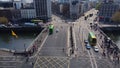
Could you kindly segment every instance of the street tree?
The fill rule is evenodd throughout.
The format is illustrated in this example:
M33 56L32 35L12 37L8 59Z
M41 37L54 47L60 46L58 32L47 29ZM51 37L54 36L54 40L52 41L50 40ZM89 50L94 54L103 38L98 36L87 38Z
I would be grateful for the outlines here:
M8 24L8 19L5 17L0 17L0 23L3 24Z
M101 3L97 3L95 9L98 10L100 9L101 5Z
M119 22L120 24L120 11L115 12L112 16L112 20L115 22Z

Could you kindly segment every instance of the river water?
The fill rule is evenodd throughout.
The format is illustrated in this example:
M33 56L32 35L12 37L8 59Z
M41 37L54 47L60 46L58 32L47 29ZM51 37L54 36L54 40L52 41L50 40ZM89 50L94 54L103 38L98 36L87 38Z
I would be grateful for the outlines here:
M105 32L117 45L120 49L120 32L118 31L116 32Z
M27 48L37 36L39 34L37 33L17 33L18 37L18 38L15 37L10 34L12 33L0 33L0 48L5 48L13 50L21 51L22 49L22 51L26 49L24 48Z

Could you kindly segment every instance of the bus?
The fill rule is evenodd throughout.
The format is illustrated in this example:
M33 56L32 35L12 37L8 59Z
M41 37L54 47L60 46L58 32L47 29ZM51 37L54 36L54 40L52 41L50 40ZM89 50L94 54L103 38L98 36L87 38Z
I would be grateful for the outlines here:
M53 34L54 29L54 25L52 24L50 24L49 27L49 35L52 34Z
M34 19L30 21L36 23L42 22L43 24L43 20L39 20L35 19L37 20Z
M96 46L97 42L96 36L95 36L93 32L89 32L88 39L89 42L91 46Z

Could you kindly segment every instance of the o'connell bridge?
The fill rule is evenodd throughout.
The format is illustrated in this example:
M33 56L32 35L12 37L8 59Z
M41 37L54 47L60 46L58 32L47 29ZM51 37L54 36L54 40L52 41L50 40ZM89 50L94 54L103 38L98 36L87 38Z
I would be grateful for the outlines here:
M80 18L73 22L71 22L65 21L58 17L54 15L53 14L53 19L52 24L54 25L54 29L53 33L49 35L49 33L48 28L45 28L31 44L33 49L32 50L33 54L31 55L32 54L28 52L30 55L27 55L27 57L15 56L11 56L11 59L1 59L4 57L0 57L1 61L0 59L0 68L8 68L6 67L13 68L118 68L120 67L119 60L119 49L112 41L112 40L107 37L99 28L99 26L90 25L91 21L92 23L93 21L96 16L96 12L95 10L92 10L86 13L87 14L93 13L92 12L94 11L94 13L92 17L90 17L86 20L84 20L84 17L80 17ZM84 40L87 40L89 32L91 32L95 34L97 40L97 44L96 45L98 48L98 52L95 51L94 47L90 46L92 47L89 49L85 46ZM29 48L25 50L29 52ZM11 63L12 64L8 64L7 61ZM10 61L7 60L12 60ZM93 22L92 24L94 24Z

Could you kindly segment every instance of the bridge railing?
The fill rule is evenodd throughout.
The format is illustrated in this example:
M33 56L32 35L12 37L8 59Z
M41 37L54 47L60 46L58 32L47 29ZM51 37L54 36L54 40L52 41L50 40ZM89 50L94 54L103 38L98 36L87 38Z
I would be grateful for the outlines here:
M34 39L30 45L26 50L26 52L34 50L32 49L35 48L37 50L40 46L40 45L42 42L44 38L47 34L47 28L44 28L38 36Z
M96 26L97 30L98 32L99 30L99 36L98 34L99 38L102 37L103 39L101 43L101 45L99 41L99 44L103 47L104 47L103 50L103 52L105 47L106 50L108 55L113 57L117 56L115 57L119 57L120 50L116 44L112 39L109 39L111 38L107 36L109 35L107 35L101 30L99 26ZM99 40L101 40L100 38ZM96 29L95 28L95 30L96 30Z

